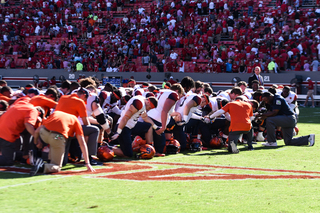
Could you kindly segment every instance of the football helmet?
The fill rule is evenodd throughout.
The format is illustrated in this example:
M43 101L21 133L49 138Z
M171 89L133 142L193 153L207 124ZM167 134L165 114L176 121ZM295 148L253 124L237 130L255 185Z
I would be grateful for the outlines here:
M202 141L199 139L195 138L191 140L189 149L192 151L196 152L197 151L201 151L202 149Z
M139 159L151 159L153 158L155 154L155 150L154 147L148 144L145 144L141 146L140 149L140 153L137 155Z
M106 162L107 161L111 161L113 159L114 155L114 154L113 150L109 148L109 147L105 145L106 146L103 146L99 147L97 153L97 157L98 157L100 161Z
M166 145L163 152L167 154L176 154L180 152L180 146L181 148L179 141L175 140L177 139L172 138L171 139L166 141Z
M132 148L134 152L139 152L140 150L140 148L141 146L146 144L146 140L143 140L140 136L136 136L133 141L132 144Z
M217 136L213 137L210 141L210 147L213 148L217 149L221 148L223 142L222 139Z

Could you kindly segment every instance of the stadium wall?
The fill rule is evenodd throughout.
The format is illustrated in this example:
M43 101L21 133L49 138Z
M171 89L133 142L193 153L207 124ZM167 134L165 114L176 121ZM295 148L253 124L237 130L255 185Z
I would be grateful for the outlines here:
M120 78L122 83L122 79L129 79L133 76L136 81L140 83L148 81L147 77L148 73L144 72L129 73L125 72L112 73L102 72L75 72L73 73L55 69L50 70L46 69L2 69L0 72L0 78L7 81L9 86L15 87L24 86L29 83L33 83L33 75L38 75L40 82L44 82L47 79L51 79L54 75L58 81L60 76L64 76L65 79L72 81L76 81L81 76L94 76L101 80L105 79ZM157 86L161 85L164 79L169 79L172 75L174 80L180 80L185 76L189 76L196 80L201 80L199 81L210 83L215 91L222 89L230 88L234 84L231 82L237 78L246 81L253 74L230 73L221 73L217 74L213 73L162 73L150 72L151 77L149 81ZM279 84L291 86L292 79L301 79L302 81L301 93L303 94L307 92L306 85L307 85L306 78L309 77L319 86L320 76L318 72L290 71L278 74L268 73L262 73L264 80L264 84L266 88L270 87L273 84ZM320 91L319 88L316 90Z

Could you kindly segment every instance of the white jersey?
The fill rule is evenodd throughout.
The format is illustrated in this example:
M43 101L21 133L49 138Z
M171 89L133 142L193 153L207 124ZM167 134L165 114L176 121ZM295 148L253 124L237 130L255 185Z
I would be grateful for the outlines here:
M187 104L192 100L196 102L197 106L191 108L187 116L187 119L185 120L186 124L190 119L192 114L193 113L198 110L197 109L201 102L201 97L199 95L195 94L190 94L192 95L187 95L183 97L178 101L177 102L175 107L175 111L181 114L182 118L184 115L184 110Z
M228 100L230 103L231 99L228 92L220 92L217 97L224 98Z
M248 100L252 100L253 98L252 97L252 93L253 93L252 89L247 89L249 88L245 89L244 93L243 94L244 96L248 98Z
M119 124L121 120L122 120L126 113L130 108L131 104L132 105L139 111L132 115L132 116L127 122L125 126L129 128L130 129L134 128L134 127L138 121L138 119L142 113L146 112L145 99L144 97L140 96L137 96L133 97L129 100L124 109L125 110L122 110L120 118L119 117L118 124Z
M104 101L102 105L103 106L101 106L105 113L110 113L112 112L117 114L120 115L120 112L118 106L117 107L118 102L116 100L116 102L111 104L110 101L111 103L111 94L113 93L109 92L105 92L107 93L107 96Z
M141 89L136 89L134 90L132 95L135 96L140 95L144 95L142 94L146 91L144 89L140 88Z
M87 113L89 117L93 112L92 105L93 102L95 102L99 104L99 99L97 94L95 93L91 93L87 100L86 105Z
M285 99L286 101L289 105L293 103L292 102L296 101L297 99L297 94L292 91L291 90L289 94Z
M289 95L285 98L284 98L288 104L291 109L297 114L299 114L299 111L297 105L298 107L297 102L297 94L295 92L291 91L290 91Z
M161 89L157 94L156 96L158 100L158 103L157 108L149 110L148 112L148 116L153 119L161 123L161 114L166 100L169 99L173 100L173 101L177 102L179 98L178 94L174 91L167 89ZM169 122L170 116L173 111L175 105L173 105L169 111L168 114L167 125Z
M209 97L209 105L212 111L213 112L214 112L222 108L224 106L220 105L221 104L221 100L225 99L221 97Z

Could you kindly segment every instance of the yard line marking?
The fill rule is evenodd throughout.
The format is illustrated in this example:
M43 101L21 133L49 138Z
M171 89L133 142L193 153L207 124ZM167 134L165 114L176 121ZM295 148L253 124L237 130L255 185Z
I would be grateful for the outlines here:
M53 178L40 180L28 182L27 183L23 183L12 185L11 185L0 187L0 190L3 189L14 187L26 185L31 184L43 182L51 180L54 180L64 178L69 176L61 176L59 177L55 177Z

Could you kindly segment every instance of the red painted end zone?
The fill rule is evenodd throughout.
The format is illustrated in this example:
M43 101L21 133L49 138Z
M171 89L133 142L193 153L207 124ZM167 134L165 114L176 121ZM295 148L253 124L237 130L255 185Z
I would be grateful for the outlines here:
M74 171L70 170L66 171L62 171L55 174L64 175L86 175L86 177L95 178L101 178L122 180L145 181L181 181L204 180L233 180L256 179L320 179L320 172L314 171L289 170L277 169L254 168L242 167L223 166L194 164L174 163L140 161L139 161L130 161L124 162L113 163L115 162L106 163L104 168L96 168L96 173L90 173L84 170L78 171ZM0 172L29 173L29 169L12 167L0 167ZM267 172L269 174L252 174L253 171ZM158 165L163 165L168 168L157 169ZM243 174L245 170L248 174ZM241 174L236 173L240 170Z

